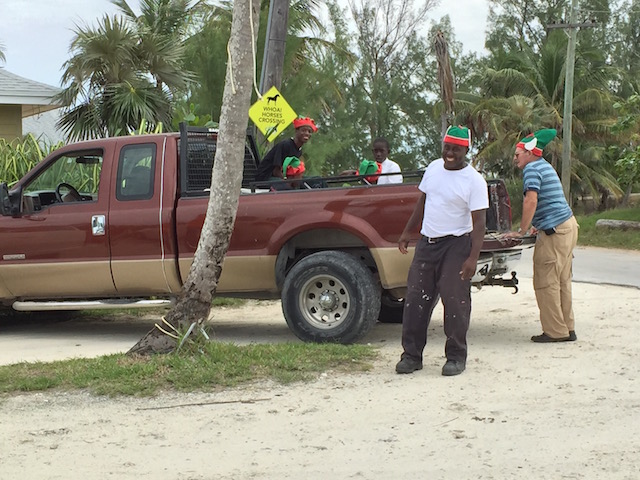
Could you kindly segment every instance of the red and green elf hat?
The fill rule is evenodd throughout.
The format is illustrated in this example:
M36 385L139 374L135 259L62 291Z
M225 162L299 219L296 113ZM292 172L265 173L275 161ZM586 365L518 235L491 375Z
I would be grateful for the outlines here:
M370 182L376 182L378 177L374 174L380 174L382 169L382 164L375 161L367 160L363 160L360 165L358 169L358 175L366 175L365 179Z
M464 146L468 148L471 144L471 136L470 131L467 127L461 126L449 126L445 134L443 141L445 143L449 143L457 145Z
M300 158L293 156L284 158L282 169L284 178L295 175L301 174L305 172L305 167L304 162L299 159Z
M555 137L558 132L554 129L542 129L534 133L530 134L517 143L516 148L522 148L541 158L544 149Z
M367 160L363 160L360 165L358 169L358 175L369 175L381 172L381 164L375 161Z
M318 130L317 126L315 124L314 120L308 117L299 117L293 120L293 122L294 128L297 129L303 126L308 126L313 130L311 131L315 132Z

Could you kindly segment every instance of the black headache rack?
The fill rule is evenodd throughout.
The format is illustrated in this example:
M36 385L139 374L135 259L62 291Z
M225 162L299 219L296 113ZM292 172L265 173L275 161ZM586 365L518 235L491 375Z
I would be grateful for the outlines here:
M489 202L489 208L486 215L486 228L488 232L505 232L510 230L512 221L511 216L511 207L510 200L506 186L503 180L499 179L487 179Z
M187 126L184 122L180 124L179 157L180 167L180 184L181 196L192 197L205 195L210 189L212 171L217 145L218 130L205 127L197 127ZM255 178L259 161L259 156L255 139L248 128L245 146L242 187L248 188Z

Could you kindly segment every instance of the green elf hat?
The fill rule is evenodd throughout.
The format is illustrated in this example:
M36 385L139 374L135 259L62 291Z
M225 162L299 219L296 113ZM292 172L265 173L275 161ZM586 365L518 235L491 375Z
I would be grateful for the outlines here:
M293 156L284 158L282 169L284 178L295 175L300 174L305 172L305 167L304 162L299 159L300 158Z
M449 126L445 134L443 141L445 143L449 143L457 145L464 146L468 148L471 144L471 136L470 131L467 127L461 126Z
M379 162L367 160L363 160L360 165L358 169L358 175L370 175L381 172L381 164L377 164Z
M365 180L371 183L376 183L378 179L378 174L380 174L382 169L382 164L375 161L363 160L360 165L358 172L359 175L364 175Z
M522 148L527 151L529 151L535 155L541 157L544 149L555 137L558 132L554 129L542 129L522 139L516 146L516 148Z

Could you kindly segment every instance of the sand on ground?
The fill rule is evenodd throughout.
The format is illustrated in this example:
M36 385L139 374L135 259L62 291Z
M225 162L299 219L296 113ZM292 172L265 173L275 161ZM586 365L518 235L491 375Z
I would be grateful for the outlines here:
M450 479L636 479L640 478L640 297L638 289L574 283L574 305L578 342L534 345L528 338L541 332L530 278L523 280L517 296L507 289L487 288L474 293L467 369L460 377L441 377L444 342L441 306L434 311L423 369L411 375L396 375L393 368L399 357L401 325L377 325L364 342L375 345L381 353L370 372L352 374L325 372L309 383L286 385L263 382L215 392L187 394L165 393L152 398L104 398L82 393L30 393L0 398L0 479L199 479L390 479L413 478ZM216 309L213 320L217 340L241 343L268 341L297 341L285 326L279 302L251 302L243 309Z

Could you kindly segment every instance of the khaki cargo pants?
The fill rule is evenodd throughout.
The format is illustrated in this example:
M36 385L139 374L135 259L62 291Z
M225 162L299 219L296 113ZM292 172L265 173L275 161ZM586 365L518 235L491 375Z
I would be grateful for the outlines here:
M572 307L572 283L571 285L573 250L577 243L579 225L574 216L557 226L555 234L549 235L539 230L535 246L533 258L533 283L540 314L540 320L544 333L553 338L563 338L569 336L569 331L575 330L575 322Z

